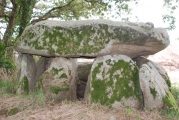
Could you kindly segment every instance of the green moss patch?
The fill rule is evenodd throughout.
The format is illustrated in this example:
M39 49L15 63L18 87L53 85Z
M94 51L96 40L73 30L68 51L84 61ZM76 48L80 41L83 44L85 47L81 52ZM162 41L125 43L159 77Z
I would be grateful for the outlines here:
M29 92L29 82L27 76L24 76L22 80L20 81L19 86L20 87L24 90L24 92L28 94Z
M50 87L50 91L55 94L57 94L61 91L67 91L71 88L67 87L60 87L52 86L54 87Z
M156 88L151 88L150 86L150 92L153 96L155 100L157 93L158 92L154 89Z
M169 88L171 88L171 82L169 77L167 73L166 74L167 79L166 82Z
M66 74L64 73L59 77L62 78L66 78L67 79L68 78Z
M59 72L63 70L63 68L58 69L53 67L52 70L53 75L58 75Z

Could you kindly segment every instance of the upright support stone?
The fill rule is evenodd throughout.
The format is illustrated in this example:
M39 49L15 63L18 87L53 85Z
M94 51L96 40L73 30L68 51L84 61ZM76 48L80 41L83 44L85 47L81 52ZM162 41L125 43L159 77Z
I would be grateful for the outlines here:
M44 90L46 98L52 100L56 101L69 100L76 100L76 74L77 64L75 59L69 59L58 57L59 58L54 58L51 62L49 67L42 75L39 79L38 82L38 87Z
M144 107L148 109L161 109L166 106L169 106L176 107L171 105L176 105L177 107L175 100L170 92L170 81L166 71L160 66L153 62L145 58L141 57L140 57L136 59L137 64L139 68L139 77L141 89L143 93L144 101Z
M100 103L100 104L115 108L120 108L125 106L129 106L135 108L142 108L142 96L139 84L138 69L134 62L128 57L123 55L107 55L105 56L96 58L92 66L87 85L85 93L85 99L89 102L91 102Z
M48 69L50 65L49 66L50 63L49 62L54 58L40 57L41 58L37 61L36 66L36 71L35 82L37 82L40 76Z
M18 90L17 88L17 93L28 93L30 89L31 90L34 89L36 84L35 80L36 72L36 65L32 55L26 54L20 54L18 58L18 68L19 70L17 80L18 78L19 83Z

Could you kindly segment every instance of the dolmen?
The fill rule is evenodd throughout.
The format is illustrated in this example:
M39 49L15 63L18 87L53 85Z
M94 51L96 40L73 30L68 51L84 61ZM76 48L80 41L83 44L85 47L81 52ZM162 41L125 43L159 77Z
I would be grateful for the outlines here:
M86 90L82 93L85 101L89 103L99 103L106 106L116 108L130 107L138 109L162 109L168 107L172 107L177 109L176 103L170 91L171 83L166 71L159 65L147 59L145 56L154 54L166 48L170 43L168 34L166 30L162 28L154 28L153 23L144 23L122 22L107 20L91 20L69 21L58 21L46 20L31 25L26 28L18 40L15 49L19 53L18 64L19 73L18 74L18 79L19 85L16 93L28 93L32 90L36 89L40 89L44 92L46 99L57 101L70 100L77 100L77 88L79 79L86 79L85 84L82 88ZM76 61L79 58L92 58L95 60L89 64L82 64Z

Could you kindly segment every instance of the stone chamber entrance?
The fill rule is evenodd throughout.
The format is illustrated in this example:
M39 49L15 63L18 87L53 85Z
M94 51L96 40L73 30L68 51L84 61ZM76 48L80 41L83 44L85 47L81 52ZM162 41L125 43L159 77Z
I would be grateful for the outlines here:
M90 72L92 64L94 60L93 58L89 59L85 58L78 58L77 60L78 64L77 71L77 92L76 90L77 95L77 99L82 100L84 98L85 90L88 78L88 76Z

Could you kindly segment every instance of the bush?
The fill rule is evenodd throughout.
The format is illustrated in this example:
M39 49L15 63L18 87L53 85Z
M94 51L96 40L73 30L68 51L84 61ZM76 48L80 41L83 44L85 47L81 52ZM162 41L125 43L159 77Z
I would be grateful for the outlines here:
M14 63L12 59L8 57L7 58L5 54L6 52L6 48L4 44L4 42L0 41L0 57L1 55L0 60L0 68L3 68L7 70L5 71L14 70L15 68L15 67Z
M179 100L179 88L177 87L171 87L171 91L174 97L178 102Z
M171 92L176 100L176 101L179 107L179 87L171 87Z
M167 119L179 118L179 108L177 110L172 108L168 108L168 109L162 111L162 114L166 115L168 118ZM179 88L177 87L172 86L171 88L171 92L173 96L176 101L177 105L179 106Z
M16 80L7 80L9 81L0 80L0 89L3 89L4 94L5 93L9 93L13 94L17 92L16 91L17 82L14 81Z

